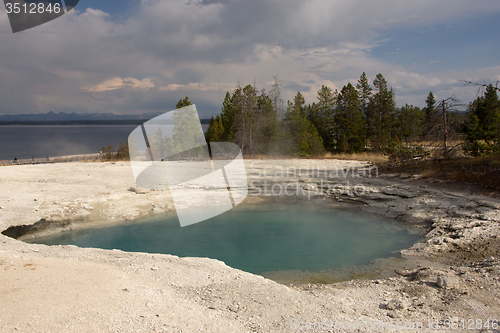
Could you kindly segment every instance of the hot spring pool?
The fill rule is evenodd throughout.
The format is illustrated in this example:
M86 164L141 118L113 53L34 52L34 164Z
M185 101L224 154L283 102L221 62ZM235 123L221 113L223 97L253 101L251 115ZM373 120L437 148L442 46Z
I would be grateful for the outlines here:
M260 274L267 272L302 270L313 272L337 268L348 265L364 265L375 259L394 256L394 251L409 247L421 237L397 221L356 211L333 209L326 206L309 204L289 204L274 205L266 204L255 205L243 204L232 210L204 222L181 228L175 213L120 224L109 227L96 229L75 230L48 237L36 238L30 242L51 245L72 245L108 249L119 249L125 251L171 254L183 257L206 257L220 260L232 267L253 273Z

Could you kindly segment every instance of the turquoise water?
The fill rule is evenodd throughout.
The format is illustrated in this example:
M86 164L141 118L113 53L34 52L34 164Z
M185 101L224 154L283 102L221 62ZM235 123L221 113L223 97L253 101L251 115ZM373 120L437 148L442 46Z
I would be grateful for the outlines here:
M241 205L234 209L204 222L181 228L175 213L99 229L78 230L62 233L55 236L36 239L32 242L54 245L72 244L81 247L91 247L107 249L119 249L125 251L171 254L183 257L206 257L218 259L235 268L258 274L274 271L298 270L317 271L349 265L364 265L375 259L394 256L393 252L413 245L420 238L395 220L377 217L370 214L334 209L325 206L308 204L289 205Z

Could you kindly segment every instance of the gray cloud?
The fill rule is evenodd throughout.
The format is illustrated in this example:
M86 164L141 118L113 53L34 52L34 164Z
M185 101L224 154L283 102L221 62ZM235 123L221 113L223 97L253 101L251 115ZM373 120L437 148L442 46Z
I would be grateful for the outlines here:
M174 1L143 0L136 15L118 21L100 10L73 11L52 22L19 34L0 33L0 114L56 111L132 113L171 109L179 99L188 96L198 104L200 113L212 114L219 112L225 92L233 89L237 81L247 84L256 80L259 87L269 89L273 75L278 74L283 81L283 96L291 100L298 90L303 92L308 102L312 102L322 83L339 89L349 81L354 82L364 70L371 79L380 71L403 97L408 96L413 104L425 99L424 90L436 88L448 93L463 72L419 74L418 70L393 65L370 57L370 50L384 44L392 30L418 28L417 32L431 29L434 24L461 20L500 11L500 3L489 1L475 2L460 0L405 2L393 0L370 1L296 0L208 0ZM479 69L467 74L487 80L493 77L491 71ZM10 31L6 14L0 11L0 32ZM113 78L122 83L112 89L96 89Z
M292 83L284 84L283 83L283 87L285 90L301 92L301 93L305 92L309 92L311 89L311 87L309 86L303 85L293 82Z

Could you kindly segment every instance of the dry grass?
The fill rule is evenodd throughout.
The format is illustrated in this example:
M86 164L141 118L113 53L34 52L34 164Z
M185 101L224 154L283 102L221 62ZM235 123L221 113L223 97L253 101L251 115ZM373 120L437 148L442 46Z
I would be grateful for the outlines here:
M472 183L500 190L500 155L476 158L469 157L444 160L424 161L411 164L406 164L391 168L386 168L386 171L402 173L419 174L425 177L431 177L457 181L462 182Z
M314 156L303 157L309 159L332 159L347 160L368 161L374 164L382 164L388 161L388 157L382 153L376 152L353 153L351 154L343 153L333 154L328 152L322 155ZM244 159L263 159L261 160L270 159L294 159L298 158L297 156L275 155L270 155L256 154L254 155L244 154Z
M326 153L323 158L330 159L350 160L367 161L371 162L374 164L382 164L388 161L388 157L382 153L378 152L364 152L360 153L350 153L352 154L342 153L334 154L330 153Z
M371 162L374 164L384 164L389 160L388 156L384 155L383 153L367 152L362 153L342 154L338 154L326 153L322 155L302 157L282 155L274 155L254 154L256 155L244 154L243 157L245 159L264 160L271 159L294 159L298 158L319 159L329 159L355 161L366 161Z
M268 155L264 154L243 154L243 158L245 159L264 160L287 159L302 159L300 158L309 159L320 159L324 157L320 156L315 156L299 157L292 155L271 154Z

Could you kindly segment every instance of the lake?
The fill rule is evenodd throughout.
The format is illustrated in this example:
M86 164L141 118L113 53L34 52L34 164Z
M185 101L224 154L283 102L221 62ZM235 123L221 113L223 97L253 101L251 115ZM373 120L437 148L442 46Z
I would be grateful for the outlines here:
M127 143L129 134L139 125L0 125L0 160L12 160L17 157L17 159L42 158L49 156L58 156L97 153L100 152L102 147L110 144L116 149L122 140ZM208 125L201 125L205 131Z

